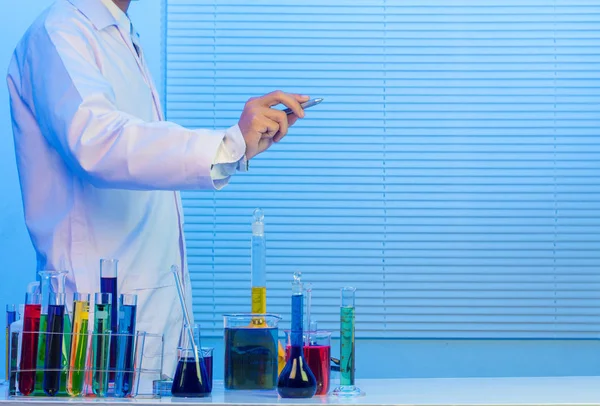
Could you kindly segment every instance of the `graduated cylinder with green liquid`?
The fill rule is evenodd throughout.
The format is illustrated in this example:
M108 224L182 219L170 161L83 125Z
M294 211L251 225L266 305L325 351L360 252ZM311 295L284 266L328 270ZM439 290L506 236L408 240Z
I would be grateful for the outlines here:
M87 354L88 333L90 298L90 294L84 293L75 293L73 305L73 331L70 354L70 358L66 392L71 396L80 396L83 392L85 380L85 370Z
M345 397L362 396L366 394L355 385L355 297L356 288L352 287L343 287L341 291L340 322L340 386L333 391L332 395Z

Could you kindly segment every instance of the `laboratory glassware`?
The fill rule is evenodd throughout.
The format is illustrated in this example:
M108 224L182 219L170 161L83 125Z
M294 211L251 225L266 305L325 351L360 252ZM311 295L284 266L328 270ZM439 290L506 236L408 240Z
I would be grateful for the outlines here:
M290 355L283 370L279 376L277 388L279 395L283 398L309 398L315 395L317 388L317 383L315 377L308 364L304 356L304 349L303 326L304 319L303 314L304 298L303 285L301 279L301 274L296 272L292 284L292 299L291 342Z

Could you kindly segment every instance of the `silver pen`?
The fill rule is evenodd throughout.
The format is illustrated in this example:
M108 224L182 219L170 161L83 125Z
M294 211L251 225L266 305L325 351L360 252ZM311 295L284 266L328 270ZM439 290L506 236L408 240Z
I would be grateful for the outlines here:
M324 98L315 98L300 104L303 110L305 110L322 102ZM294 112L289 108L285 108L287 109L283 110L287 115L291 114Z

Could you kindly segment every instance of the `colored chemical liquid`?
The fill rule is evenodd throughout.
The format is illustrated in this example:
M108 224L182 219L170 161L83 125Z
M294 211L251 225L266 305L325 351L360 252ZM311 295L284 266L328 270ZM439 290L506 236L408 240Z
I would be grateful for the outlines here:
M340 343L341 347L340 368L340 385L344 386L355 385L355 380L354 354L355 348L355 339L354 335L355 327L355 311L354 307L341 307L341 320Z
M71 355L68 375L67 392L70 396L78 396L82 394L85 380L85 367L87 355L88 332L89 316L89 301L74 301L73 324L73 334L71 346Z
M44 373L45 365L46 343L46 338L47 324L48 314L41 314L40 318L39 329L38 347L37 356L37 369L35 383L35 388L34 395L44 395L43 386Z
M274 389L277 382L277 353L278 349L277 328L225 328L224 336L225 344L225 389Z
M302 328L303 320L303 294L293 294L292 299L291 347L289 353L289 358L279 377L277 388L279 395L284 398L309 398L315 395L317 387L316 379L304 357L303 344L303 332Z
M117 369L115 379L115 395L119 397L131 396L133 386L134 366L134 350L135 334L136 306L132 305L121 305L120 311L118 344L117 347Z
M208 379L212 387L213 375L213 357L211 356L207 357L204 357L204 364L206 368L207 376L208 374Z
M48 318L46 340L46 349L45 366L43 382L43 390L49 396L54 396L59 392L60 386L62 367L62 356L63 336L65 305L48 305Z
M18 383L19 392L26 396L31 394L35 390L38 341L39 340L41 304L27 304L24 311L23 328L21 350L20 368Z
M266 313L266 287L252 287L251 292L251 312L254 313L262 314ZM265 319L262 317L257 317L252 319L252 323L254 326L258 326L262 327L265 323Z
M72 324L69 313L65 309L64 324L62 346L62 352L61 363L62 369L61 374L59 394L60 396L64 396L68 395L67 389L68 377L68 372L70 353L71 346Z
M199 358L199 364L197 364L194 357L187 357L179 360L174 378L171 392L174 397L204 397L210 395L212 388L212 380L210 380L207 370L202 358ZM197 370L199 366L200 371Z
M329 392L330 386L330 372L331 346L314 345L303 347L304 355L310 369L313 373L317 382L317 390L316 395L325 395ZM287 345L286 350L286 360L289 359L291 347Z
M101 277L101 293L110 293L112 298L111 321L110 329L113 333L118 331L118 306L116 305L118 296L117 293L117 277ZM117 340L114 336L110 344L110 357L109 366L110 372L109 377L109 381L114 383L117 360Z
M107 395L108 391L108 372L110 352L110 343L111 339L110 332L110 327L111 305L107 304L96 304L95 311L95 320L93 342L93 360L92 383L92 391L97 396L103 397Z

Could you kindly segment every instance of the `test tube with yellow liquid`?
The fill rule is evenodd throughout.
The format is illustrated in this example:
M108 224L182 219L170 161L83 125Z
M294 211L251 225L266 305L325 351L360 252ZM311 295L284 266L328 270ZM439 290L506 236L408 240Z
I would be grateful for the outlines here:
M67 385L67 393L71 396L79 396L83 394L85 379L85 370L87 355L89 318L90 294L78 292L74 294L73 311L73 329L70 352L70 358Z

